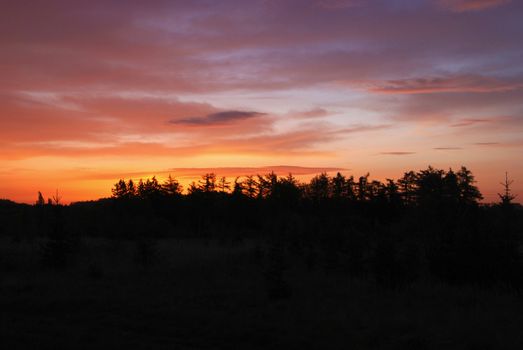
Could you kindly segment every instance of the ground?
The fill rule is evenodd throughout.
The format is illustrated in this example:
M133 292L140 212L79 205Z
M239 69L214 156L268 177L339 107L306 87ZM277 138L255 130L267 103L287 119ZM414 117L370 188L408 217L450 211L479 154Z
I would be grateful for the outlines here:
M3 349L117 348L158 349L471 349L523 349L523 298L506 292L468 287L452 287L433 281L424 281L396 290L379 288L374 282L351 279L344 272L325 269L319 264L311 269L298 257L286 252L282 269L286 292L280 297L271 297L269 249L262 241L227 242L185 239L164 239L156 241L121 241L93 238L83 238L65 268L55 269L43 266L41 260L42 242L36 239L28 241L1 240L0 313L0 337Z

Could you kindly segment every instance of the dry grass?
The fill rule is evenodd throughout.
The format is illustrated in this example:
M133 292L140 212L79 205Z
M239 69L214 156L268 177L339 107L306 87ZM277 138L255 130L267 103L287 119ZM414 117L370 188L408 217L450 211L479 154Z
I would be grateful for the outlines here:
M426 282L398 291L377 289L374 283L350 280L341 272L327 272L319 268L309 271L300 258L287 256L284 276L293 294L287 299L271 300L267 294L267 282L264 274L267 264L267 249L262 243L252 241L234 245L212 241L182 240L163 240L151 245L151 263L144 265L136 261L137 242L84 239L74 254L75 258L65 270L44 269L40 264L38 241L0 241L0 260L0 336L4 349L79 348L112 348L185 349L217 348L260 349L272 348L301 349L522 349L523 300L517 296L470 288L458 288Z

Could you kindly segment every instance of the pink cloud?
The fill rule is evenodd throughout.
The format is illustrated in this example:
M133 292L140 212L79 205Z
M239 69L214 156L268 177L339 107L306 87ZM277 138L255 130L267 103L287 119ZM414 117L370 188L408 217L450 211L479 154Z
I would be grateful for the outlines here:
M202 126L217 126L225 125L246 120L251 120L262 117L266 115L265 113L256 112L252 111L245 111L229 110L227 111L222 111L205 115L206 116L190 117L181 119L177 119L169 120L169 123L176 125L189 125L201 127Z
M512 0L440 0L441 4L452 11L457 12L479 11L491 8L497 7L510 2Z
M317 107L309 110L297 111L290 111L288 114L289 117L296 118L312 119L317 118L322 118L333 114L334 113L323 108L322 108Z
M317 4L321 7L329 9L337 9L348 8L362 5L362 1L360 0L318 0Z
M386 152L382 152L379 154L384 155L401 156L407 155L411 155L416 153L417 152L403 151L388 151Z
M369 89L373 92L393 94L420 94L443 93L481 93L504 92L523 88L523 82L517 81L510 81L475 75L460 75L434 78L424 78L397 80L388 81L387 83Z
M462 127L469 126L486 123L492 123L493 121L494 120L482 119L478 119L471 118L467 119L463 119L451 125L451 127Z
M154 175L158 177L166 177L170 175L178 179L191 179L189 180L199 179L201 175L208 173L215 173L219 176L232 177L240 177L259 174L262 175L273 172L281 176L285 176L290 173L296 176L319 174L325 172L327 173L348 171L348 169L336 167L310 167L286 165L277 165L273 166L245 167L210 167L176 168L148 170L144 169L140 171L99 171L95 169L73 169L65 172L69 177L79 180L108 180L115 181L121 178L146 178Z

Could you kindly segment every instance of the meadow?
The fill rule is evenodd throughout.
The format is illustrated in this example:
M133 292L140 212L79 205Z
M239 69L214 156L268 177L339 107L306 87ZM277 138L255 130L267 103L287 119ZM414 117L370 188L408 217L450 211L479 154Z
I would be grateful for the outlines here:
M2 242L1 317L1 338L4 349L93 348L217 349L275 348L296 349L519 349L522 345L523 300L520 295L468 286L450 286L437 281L423 280L402 288L384 289L369 281L349 278L343 270L331 270L321 261L311 267L302 257L284 252L283 282L288 293L278 296L271 294L273 283L268 275L272 268L269 245L264 241L225 242L188 239L164 239L149 243L91 238L84 238L78 246L75 260L65 269L59 270L44 268L39 259L42 242L38 240L17 242L9 241L4 238Z

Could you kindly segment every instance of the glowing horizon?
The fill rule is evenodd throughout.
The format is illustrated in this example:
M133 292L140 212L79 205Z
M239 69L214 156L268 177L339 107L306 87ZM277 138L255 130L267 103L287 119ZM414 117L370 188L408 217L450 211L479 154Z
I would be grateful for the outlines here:
M185 185L206 172L189 175L171 169L215 169L218 176L226 168L231 177L239 176L230 169L265 169L280 165L302 167L304 179L330 168L340 168L344 174L359 176L369 172L374 179L399 178L404 171L425 169L429 165L446 170L464 165L472 171L487 202L496 201L506 170L514 181L513 191L523 197L523 68L520 63L523 56L523 3L509 0L370 0L328 0L176 1L158 0L149 2L96 0L81 4L61 0L3 5L0 14L0 123L0 197L33 204L39 191L48 196L58 189L66 202L96 199L109 196L112 185L120 178L175 175Z

